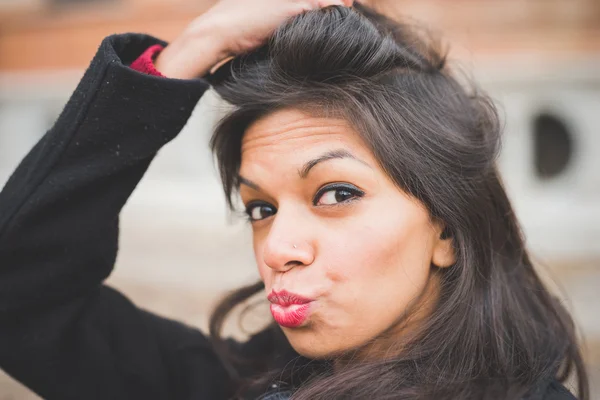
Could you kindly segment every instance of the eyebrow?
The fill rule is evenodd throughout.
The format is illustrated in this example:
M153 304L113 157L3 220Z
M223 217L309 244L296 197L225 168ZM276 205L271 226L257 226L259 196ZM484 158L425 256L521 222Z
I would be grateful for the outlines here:
M352 159L361 163L371 168L369 164L361 160L348 151L344 149L335 150L329 151L314 159L310 160L304 164L304 166L298 170L298 174L300 178L305 179L313 168L320 163L330 160L335 159L343 159L347 158ZM257 191L262 191L259 185L252 181L239 175L238 176L238 182L240 185L243 184Z
M307 177L312 168L313 168L320 163L330 160L335 159L342 159L347 158L355 160L360 162L368 166L368 164L361 160L357 158L351 153L344 149L339 149L327 152L316 158L305 163L305 164L298 172L299 176L303 179Z

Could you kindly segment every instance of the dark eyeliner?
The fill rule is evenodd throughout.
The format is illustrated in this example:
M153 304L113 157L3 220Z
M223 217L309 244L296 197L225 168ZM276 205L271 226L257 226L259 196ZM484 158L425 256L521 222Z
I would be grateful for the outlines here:
M252 219L251 212L251 210L255 207L267 206L273 209L273 215L275 214L277 210L274 206L267 202L258 200L257 200L249 202L245 207L244 211L247 218L250 222L255 222L260 221L264 219L256 220Z
M318 190L313 199L313 205L316 206L318 201L324 193L333 190L343 190L347 191L351 193L357 197L363 197L366 193L355 186L350 184L344 183L333 183L325 186ZM347 201L352 201L351 199Z

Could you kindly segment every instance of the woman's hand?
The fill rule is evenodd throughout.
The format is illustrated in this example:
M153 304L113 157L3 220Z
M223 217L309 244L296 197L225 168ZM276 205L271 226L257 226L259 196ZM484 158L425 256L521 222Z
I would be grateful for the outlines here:
M155 62L156 69L169 78L189 79L205 75L214 66L225 58L247 52L260 46L275 30L279 26L287 20L303 12L324 7L335 5L351 6L354 0L221 0L204 14L197 18L186 28L184 32L160 53Z

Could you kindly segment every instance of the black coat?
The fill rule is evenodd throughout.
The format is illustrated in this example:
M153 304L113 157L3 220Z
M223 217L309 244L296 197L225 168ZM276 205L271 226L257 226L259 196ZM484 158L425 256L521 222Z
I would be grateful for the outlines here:
M206 80L174 80L142 74L127 67L147 48L160 41L144 34L115 35L104 40L90 66L56 123L25 157L0 194L0 367L44 398L52 400L191 399L222 399L229 391L226 372L205 335L195 328L141 310L120 293L102 283L111 273L117 254L120 211L159 149L175 137L186 123L197 102L210 85ZM272 351L277 342L265 332L246 343L230 343L247 352ZM554 400L574 398L559 383L540 388L541 399Z

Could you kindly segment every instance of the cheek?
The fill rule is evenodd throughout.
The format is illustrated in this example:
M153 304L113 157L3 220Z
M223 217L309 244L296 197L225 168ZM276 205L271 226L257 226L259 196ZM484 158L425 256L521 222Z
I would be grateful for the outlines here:
M384 329L405 310L408 304L424 290L429 274L432 251L431 228L427 215L423 210L409 204L405 207L396 207L394 212L382 213L380 207L374 207L372 212L363 215L352 223L351 235L329 235L330 240L325 251L328 257L326 271L328 281L332 282L333 296L335 307L345 311L337 314L340 319L339 323L347 327L351 325L370 326L376 329Z
M360 220L353 221L351 229L347 230L347 235L339 232L332 232L326 237L330 238L324 245L324 252L334 261L328 263L327 272L332 281L339 282L364 278L377 279L396 274L422 269L429 266L432 252L431 228L427 218L422 216L420 210L411 214L407 209L404 213L400 207L396 213L384 213L378 212L363 216Z

